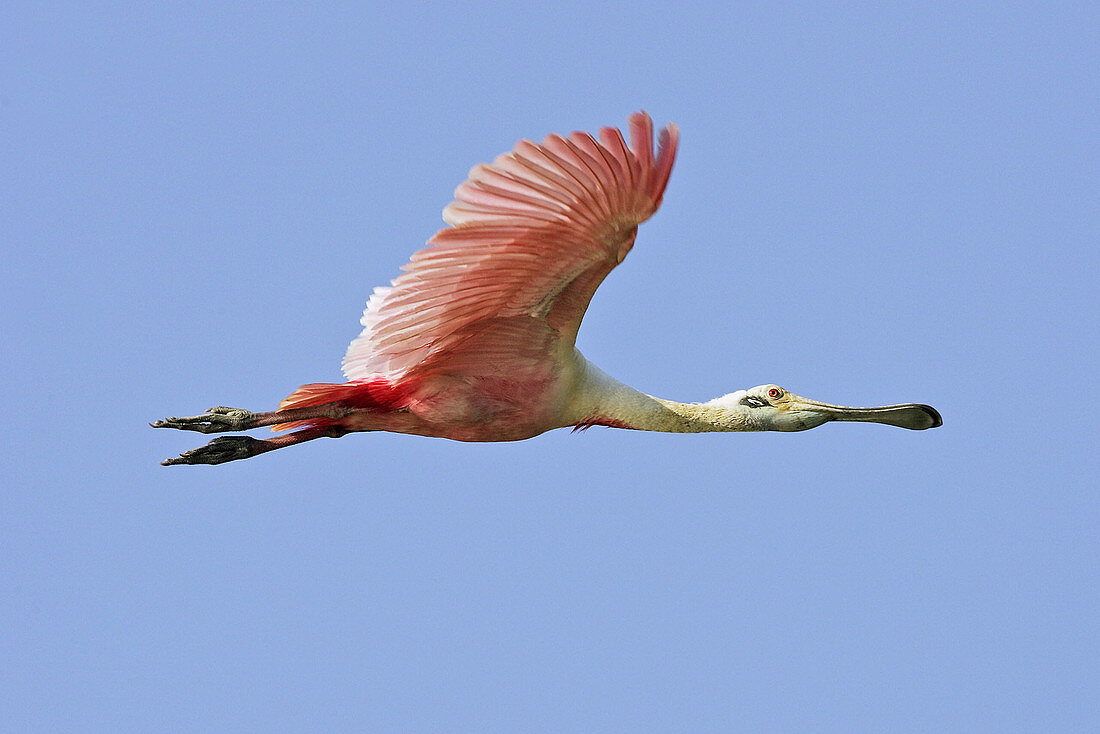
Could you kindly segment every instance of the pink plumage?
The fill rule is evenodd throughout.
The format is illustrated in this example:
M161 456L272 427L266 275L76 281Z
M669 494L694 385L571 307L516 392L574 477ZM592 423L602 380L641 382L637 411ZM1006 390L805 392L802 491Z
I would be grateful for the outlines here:
M361 321L365 329L349 346L342 365L348 384L307 384L284 400L279 409L293 409L339 401L356 405L356 392L388 395L377 407L378 412L405 411L418 419L415 432L474 440L509 440L534 435L550 428L568 396L569 360L581 319L596 288L633 246L637 226L657 210L671 173L679 137L674 124L661 131L658 156L653 158L653 126L648 114L638 113L630 117L630 147L617 129L604 128L598 141L586 133L548 136L540 145L524 140L492 163L475 166L442 214L447 224L418 251L391 285L375 289ZM308 420L273 425L277 431L312 424ZM542 409L531 411L532 398L542 398ZM312 425L330 425L333 420L321 418Z
M350 344L342 364L349 381L381 374L395 380L432 357L459 348L453 336L485 319L523 315L548 320L569 343L573 340L587 304L599 283L626 255L634 241L635 227L656 212L671 172L679 137L674 124L662 131L658 159L653 159L653 126L648 114L638 113L630 118L631 146L628 150L619 131L607 127L600 132L601 143L584 133L547 137L541 145L521 140L511 152L472 169L469 178L456 189L454 201L444 209L443 218L451 226L439 231L402 269L406 272L389 286L376 289L362 318L363 333Z
M218 406L197 417L163 419L151 425L212 433L270 426L275 430L299 429L265 441L246 436L219 437L164 464L219 464L322 437L339 437L354 431L388 431L469 441L508 441L525 439L555 428L602 426L669 432L803 430L834 420L876 422L918 430L941 425L940 415L928 405L909 404L871 408L847 408L801 398L771 384L731 393L705 403L680 403L651 396L619 383L588 362L573 345L582 319L596 288L632 249L638 226L658 209L671 173L679 141L678 128L670 124L660 134L655 157L652 120L643 111L629 117L629 147L618 130L603 127L597 139L585 133L547 136L540 145L525 140L489 164L476 165L442 214L447 224L417 252L392 284L374 289L361 320L364 329L347 350L342 367L348 382L304 384L268 414Z

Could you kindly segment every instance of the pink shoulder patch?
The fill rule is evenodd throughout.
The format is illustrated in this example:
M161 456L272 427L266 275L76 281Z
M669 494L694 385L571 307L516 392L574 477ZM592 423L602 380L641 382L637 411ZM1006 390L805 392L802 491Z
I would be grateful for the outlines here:
M600 426L624 429L630 429L633 427L622 421L606 417L596 416L574 424L571 432L583 431L593 426Z

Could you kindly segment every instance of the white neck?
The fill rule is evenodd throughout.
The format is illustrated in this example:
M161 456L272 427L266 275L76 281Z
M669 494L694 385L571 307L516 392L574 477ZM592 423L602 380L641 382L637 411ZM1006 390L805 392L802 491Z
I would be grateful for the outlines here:
M564 425L605 425L642 430L683 433L763 430L755 421L747 408L735 402L717 398L706 403L683 403L652 397L613 379L586 360L577 352L581 369L576 387L566 412Z

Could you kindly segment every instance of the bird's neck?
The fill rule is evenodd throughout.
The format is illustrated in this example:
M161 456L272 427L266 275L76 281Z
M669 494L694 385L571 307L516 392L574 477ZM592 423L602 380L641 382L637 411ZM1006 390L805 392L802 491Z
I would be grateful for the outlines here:
M714 405L714 400L706 403L683 403L657 398L652 398L665 409L662 415L654 415L650 425L640 425L638 429L672 432L709 432L754 431L761 430L755 423L746 409Z
M748 409L738 405L724 403L720 398L706 403L683 403L650 396L613 379L585 360L571 408L568 425L586 426L601 425L639 430L681 433L748 431L762 430L754 422Z

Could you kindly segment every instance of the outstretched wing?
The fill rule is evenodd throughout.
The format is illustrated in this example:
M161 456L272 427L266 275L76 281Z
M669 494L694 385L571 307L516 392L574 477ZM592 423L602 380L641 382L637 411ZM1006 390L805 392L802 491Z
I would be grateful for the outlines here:
M617 129L601 128L598 140L585 133L547 137L540 145L524 140L492 163L475 166L442 214L449 227L440 230L411 260L390 286L375 288L361 320L364 330L349 346L342 368L349 381L381 373L395 379L428 357L441 357L477 328L478 321L524 315L543 320L571 344L595 289L632 248L638 225L657 210L674 163L679 134L674 124L661 131L657 158L653 152L653 123L644 111L629 117L630 147Z

